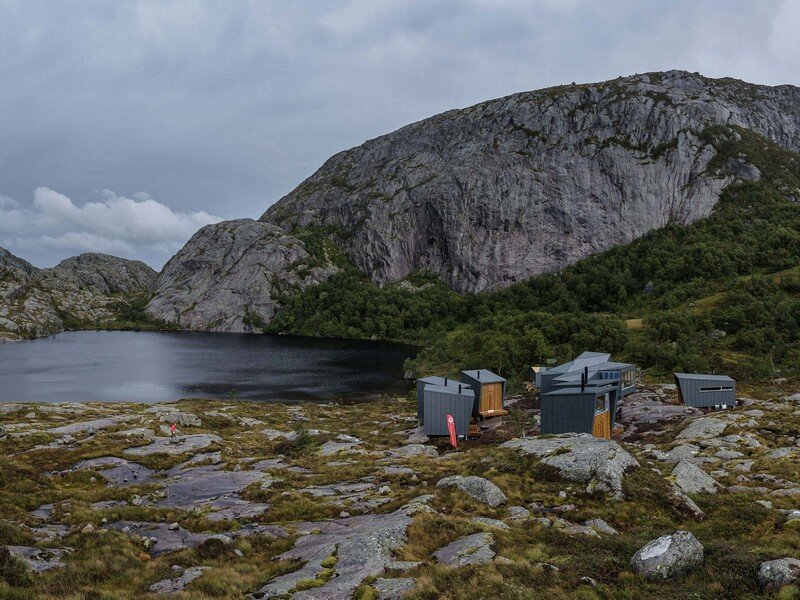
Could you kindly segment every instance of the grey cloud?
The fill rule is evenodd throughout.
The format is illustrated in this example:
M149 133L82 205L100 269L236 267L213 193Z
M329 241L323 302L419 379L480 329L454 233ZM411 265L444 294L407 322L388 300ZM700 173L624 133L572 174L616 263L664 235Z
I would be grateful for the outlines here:
M800 82L800 46L796 32L800 10L792 0L733 0L724 2L612 0L600 2L585 0L371 0L282 2L206 1L55 2L31 0L0 1L0 194L32 210L32 190L45 186L82 201L107 188L126 196L143 189L180 214L202 211L225 218L255 216L306 177L331 154L429 115L518 91L574 81L596 81L648 70L683 68L713 76L732 76L767 84ZM145 257L149 243L128 239L130 252ZM67 250L41 250L41 261L54 262ZM46 232L29 231L24 233L30 241ZM0 245L9 245L7 234L0 234Z

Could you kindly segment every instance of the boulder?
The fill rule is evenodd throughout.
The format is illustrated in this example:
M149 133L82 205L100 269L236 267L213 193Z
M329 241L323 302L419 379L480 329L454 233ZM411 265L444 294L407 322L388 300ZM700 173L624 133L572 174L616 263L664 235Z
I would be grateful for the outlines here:
M678 531L673 534L660 537L648 543L634 554L631 564L636 573L648 581L656 581L669 579L680 576L693 569L702 565L704 558L703 547L692 533L685 531Z
M496 485L487 479L475 476L470 476L464 477L456 475L443 478L438 481L436 486L441 488L446 487L456 487L477 501L484 503L492 507L496 507L507 502L507 497Z
M681 460L675 467L672 472L672 476L675 480L675 484L686 494L697 494L704 493L715 494L717 491L717 484L714 479L697 466L685 460Z
M794 583L800 578L800 560L793 558L787 557L784 558L765 562L761 564L758 573L758 579L760 584L766 589L778 588L782 586Z

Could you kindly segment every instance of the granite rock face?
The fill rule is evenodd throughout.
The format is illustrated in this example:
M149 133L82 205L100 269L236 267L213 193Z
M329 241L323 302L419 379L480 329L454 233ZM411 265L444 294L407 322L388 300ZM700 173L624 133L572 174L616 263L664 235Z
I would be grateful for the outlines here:
M633 240L652 230L672 223L689 224L711 213L722 189L734 179L751 180L761 175L753 166L739 160L720 173L706 171L716 151L700 136L709 126L722 125L747 128L797 152L800 148L800 88L758 86L731 79L711 79L680 70L621 78L603 83L565 86L515 94L428 118L333 156L319 170L264 213L260 220L291 229L313 225L327 228L357 266L379 284L394 282L419 269L434 273L459 292L499 288L540 273L556 271L584 257Z
M276 297L278 293L324 281L337 270L325 257L313 257L301 240L272 225L248 219L242 219L213 224L200 229L174 257L168 261L158 278L154 296L146 310L155 317L178 324L185 329L237 332L260 330L259 326L270 322L276 311Z
M156 272L144 263L101 254L84 254L64 260L54 268L38 269L0 247L0 341L13 340L57 333L65 330L64 316L68 315L71 320L97 327L115 318L117 302L150 293L156 278Z

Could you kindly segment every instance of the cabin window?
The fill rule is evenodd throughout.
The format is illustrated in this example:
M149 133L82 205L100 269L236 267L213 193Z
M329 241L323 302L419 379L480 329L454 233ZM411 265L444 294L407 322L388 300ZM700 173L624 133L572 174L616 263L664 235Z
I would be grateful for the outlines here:
M599 376L600 380L619 380L620 376L619 372L613 371L600 371Z
M606 393L602 396L596 397L595 404L595 413L598 414L605 412L609 410L609 393Z
M732 386L716 386L714 387L701 387L699 392L709 392L730 391L734 390Z

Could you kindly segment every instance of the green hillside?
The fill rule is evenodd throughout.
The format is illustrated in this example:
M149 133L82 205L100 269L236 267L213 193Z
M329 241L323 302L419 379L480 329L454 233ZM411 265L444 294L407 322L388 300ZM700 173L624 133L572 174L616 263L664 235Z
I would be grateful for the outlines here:
M271 330L309 335L390 339L418 343L426 347L408 368L421 372L484 366L516 378L524 377L527 366L551 359L565 359L584 349L606 350L660 374L676 370L735 370L738 379L755 379L799 372L800 360L800 157L748 130L716 127L703 132L704 139L718 150L709 168L725 175L732 161L744 161L760 169L761 179L728 185L712 215L691 226L670 225L633 242L583 260L557 274L542 275L498 292L459 296L431 277L420 274L381 289L371 284L351 265L325 283L283 298L283 307Z

